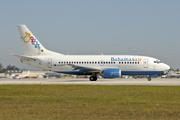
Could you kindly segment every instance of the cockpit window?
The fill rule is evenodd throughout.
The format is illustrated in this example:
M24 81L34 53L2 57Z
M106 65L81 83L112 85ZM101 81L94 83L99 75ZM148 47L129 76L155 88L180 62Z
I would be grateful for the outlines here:
M157 61L157 63L161 63L161 61Z
M156 60L156 61L153 62L156 63L158 64L162 62L160 60Z

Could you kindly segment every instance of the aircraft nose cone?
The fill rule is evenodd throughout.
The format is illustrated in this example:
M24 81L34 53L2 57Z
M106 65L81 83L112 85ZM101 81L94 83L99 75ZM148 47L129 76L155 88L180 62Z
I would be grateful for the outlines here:
M164 64L165 69L168 70L170 69L170 66L166 64Z

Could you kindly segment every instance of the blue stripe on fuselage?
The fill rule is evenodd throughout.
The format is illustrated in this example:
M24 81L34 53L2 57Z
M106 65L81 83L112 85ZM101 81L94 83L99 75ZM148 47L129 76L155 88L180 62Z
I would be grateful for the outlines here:
M121 71L121 75L152 75L162 73L165 71Z
M121 71L121 75L153 75L165 72L163 71ZM88 73L80 71L56 71L54 72L67 74L80 75L92 75L92 73Z

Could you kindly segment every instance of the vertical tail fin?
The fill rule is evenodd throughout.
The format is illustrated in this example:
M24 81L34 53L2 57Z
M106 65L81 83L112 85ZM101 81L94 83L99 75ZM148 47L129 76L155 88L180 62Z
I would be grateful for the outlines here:
M21 41L23 46L24 54L27 56L34 56L45 55L49 55L56 54L61 55L63 54L59 54L55 52L50 51L44 48L43 46L38 40L26 26L27 25L18 25L19 35L20 33Z

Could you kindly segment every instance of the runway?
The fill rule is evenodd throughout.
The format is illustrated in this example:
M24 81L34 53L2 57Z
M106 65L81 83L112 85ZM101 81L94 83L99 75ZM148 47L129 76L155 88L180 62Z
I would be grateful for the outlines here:
M146 81L148 80L144 78L138 79L133 79L135 78L127 79L123 78L117 79L99 79L96 81L89 81L89 79L87 78L71 78L67 79L57 78L50 78L42 79L44 78L38 79L33 79L27 78L29 79L0 79L0 85L13 84L47 84L63 84L70 85L68 84L77 85L156 85L160 86L159 85L163 86L163 85L167 86L176 85L180 85L180 79L175 78L169 79L171 78L155 78L150 81Z

